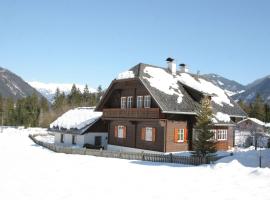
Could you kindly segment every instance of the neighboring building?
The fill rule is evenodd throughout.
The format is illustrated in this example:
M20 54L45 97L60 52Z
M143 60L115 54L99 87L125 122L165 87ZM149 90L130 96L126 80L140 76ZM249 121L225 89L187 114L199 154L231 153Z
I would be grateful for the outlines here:
M83 107L79 107L68 111L61 116L50 125L50 130L55 133L55 144L60 145L66 146L70 146L74 145L82 147L86 144L89 144L94 146L107 148L108 135L107 131L106 124L101 120L102 112L98 112L94 111L94 108Z
M234 122L246 117L246 113L220 88L198 75L189 74L186 65L180 64L181 69L177 70L176 65L173 59L168 58L168 68L163 68L141 63L133 67L129 71L119 74L117 79L113 80L96 109L103 112L102 118L108 125L108 144L163 152L171 152L192 150L193 129L196 122L196 115L200 101L204 96L208 97L212 104L214 128L213 129L217 143L217 150L226 150L233 147L234 139Z
M267 147L269 146L270 138L270 136L267 130L269 125L255 118L247 118L237 123L237 127L235 131L235 144L236 146L247 147L252 146Z

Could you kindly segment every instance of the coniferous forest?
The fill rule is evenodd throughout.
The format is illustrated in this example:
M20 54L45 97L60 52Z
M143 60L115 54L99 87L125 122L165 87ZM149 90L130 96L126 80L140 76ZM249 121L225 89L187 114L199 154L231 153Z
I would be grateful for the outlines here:
M89 92L87 84L82 92L73 84L71 91L68 95L66 95L58 89L56 91L53 102L49 103L47 99L43 97L39 98L36 94L20 99L16 101L11 98L3 98L0 94L0 124L8 126L18 126L33 127L37 126L44 127L48 127L51 122L68 110L77 107L89 107L96 106L100 99L103 93L101 85L97 88L97 92L93 93Z

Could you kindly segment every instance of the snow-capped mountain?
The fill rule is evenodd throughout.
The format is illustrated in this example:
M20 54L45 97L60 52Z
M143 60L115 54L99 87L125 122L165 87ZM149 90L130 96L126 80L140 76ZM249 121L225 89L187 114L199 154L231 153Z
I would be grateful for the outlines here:
M20 77L12 72L4 68L0 67L0 95L6 98L7 97L9 97L15 99L15 100L18 99L28 96L34 93L36 93L39 97L43 97L42 96L37 90L32 87Z
M233 80L230 80L226 78L216 74L205 74L203 76L217 86L221 88L226 91L226 93L230 96L244 92L246 88L245 87L245 86Z
M251 83L246 86L246 91L240 94L237 94L233 96L233 99L238 100L242 100L249 103L254 101L256 98L257 94L259 94L265 102L270 103L270 75L267 76L259 79L258 79Z
M58 87L60 91L66 93L64 94L69 94L73 85L74 84L66 83L44 83L35 81L31 81L27 83L29 84L37 90L51 102L53 101L53 96L54 98L56 90ZM86 85L79 84L75 84L77 88L79 88L82 93ZM95 89L88 87L90 93L91 92L96 92L96 89Z

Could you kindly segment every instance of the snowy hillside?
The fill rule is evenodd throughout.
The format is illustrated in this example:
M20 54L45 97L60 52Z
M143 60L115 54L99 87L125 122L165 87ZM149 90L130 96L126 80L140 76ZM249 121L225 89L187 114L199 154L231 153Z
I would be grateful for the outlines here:
M109 158L79 155L71 155L59 153L54 153L35 144L26 136L39 130L31 129L18 130L12 129L7 129L2 134L0 128L0 155L1 159L0 172L0 199L9 200L17 199L24 200L61 200L90 199L94 200L101 199L119 200L126 199L132 200L143 199L151 200L164 199L177 200L182 199L186 200L203 199L213 200L217 198L221 200L236 199L252 200L256 199L263 200L270 200L270 195L269 191L270 183L270 168L257 168L258 160L257 158L258 152L251 150L235 152L235 156L226 157L214 165L205 165L196 167L174 164L156 163ZM262 151L263 159L263 165L269 165L269 150Z
M7 69L0 67L0 95L3 97L7 98L7 97L15 99L19 99L34 94L32 93L36 93L39 97L42 97L42 95L36 90L28 84L20 77Z
M45 83L34 81L30 82L27 83L37 90L51 102L52 102L53 98L55 94L56 89L59 88L61 92L64 92L65 94L69 94L71 90L73 84L55 83ZM82 93L86 85L79 84L75 84L77 88L79 88ZM92 92L96 92L96 90L88 86L89 91Z

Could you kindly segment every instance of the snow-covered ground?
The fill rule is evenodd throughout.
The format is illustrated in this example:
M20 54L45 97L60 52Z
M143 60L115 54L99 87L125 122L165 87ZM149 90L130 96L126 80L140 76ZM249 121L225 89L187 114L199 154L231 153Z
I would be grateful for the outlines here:
M4 129L2 133L0 131L0 155L1 159L0 168L0 199L40 200L101 199L178 199L183 199L187 200L194 199L221 199L219 200L237 199L254 200L252 199L270 200L270 168L257 168L256 152L251 149L238 151L232 156L221 159L218 164L200 166L196 167L173 164L145 162L77 155L71 155L55 153L41 147L35 144L28 138L28 134L35 130L25 130ZM270 157L270 150L263 150L263 158ZM38 132L36 128L35 133Z

